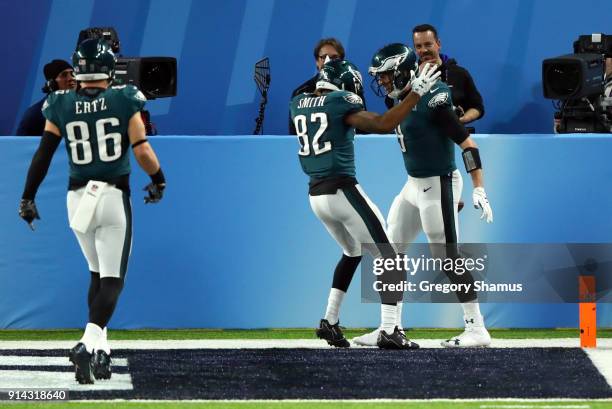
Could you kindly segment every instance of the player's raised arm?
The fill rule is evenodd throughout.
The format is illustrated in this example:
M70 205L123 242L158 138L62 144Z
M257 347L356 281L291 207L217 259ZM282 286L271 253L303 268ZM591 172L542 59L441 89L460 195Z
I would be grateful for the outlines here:
M148 192L148 197L145 197L145 203L158 203L162 198L166 183L159 161L153 149L146 138L146 132L144 123L140 112L136 112L130 119L129 124L128 133L131 145L136 159L141 168L151 177L152 182L143 189Z
M437 81L440 75L436 65L426 64L424 68L416 75L411 71L411 79L409 83L410 92L404 97L400 103L381 115L375 113L362 111L353 114L346 117L346 122L351 125L366 132L375 133L387 133L393 131L407 115L408 116L423 95L428 92Z
M34 219L40 219L34 200L38 189L47 174L52 158L61 140L60 131L56 125L47 120L39 146L32 159L28 172L26 182L19 209L19 216L27 222L34 231L33 222Z

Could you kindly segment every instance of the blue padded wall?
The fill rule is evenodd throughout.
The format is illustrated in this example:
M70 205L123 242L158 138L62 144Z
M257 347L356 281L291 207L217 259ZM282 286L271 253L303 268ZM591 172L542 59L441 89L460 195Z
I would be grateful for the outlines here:
M307 197L307 180L299 168L296 138L281 136L245 137L171 136L151 138L168 178L166 197L159 205L143 205L141 188L149 179L137 168L133 174L134 242L126 286L110 327L118 328L163 327L209 327L238 328L314 326L324 311L333 271L341 251L310 210ZM478 219L479 213L470 207L471 185L464 175L466 208L460 215L462 242L520 243L611 242L612 231L609 153L612 149L612 138L603 136L478 135L486 171L486 186L495 214L495 223L488 225ZM42 219L32 233L16 214L28 164L37 144L37 138L4 137L0 139L0 279L0 328L36 328L81 327L86 319L86 294L90 273L68 225L65 204L68 161L61 145L48 175L36 198ZM385 214L406 178L395 136L361 136L356 141L358 179L369 196ZM482 307L490 327L576 327L578 317L576 305L490 304ZM459 306L411 304L405 307L405 323L410 326L445 327L462 325ZM344 326L376 326L379 320L378 306L360 303L359 279L354 280L341 315ZM599 305L599 325L612 326L611 306Z

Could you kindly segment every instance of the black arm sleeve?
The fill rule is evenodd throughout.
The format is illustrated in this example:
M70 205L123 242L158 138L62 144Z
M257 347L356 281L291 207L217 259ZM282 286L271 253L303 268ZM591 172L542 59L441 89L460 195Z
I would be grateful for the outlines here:
M26 183L22 197L24 199L34 200L36 194L39 187L46 175L54 154L61 141L60 137L48 131L44 131L38 148L33 158L29 168Z
M434 120L438 125L444 134L445 134L458 145L464 142L469 136L469 134L454 112L448 107L440 107L433 112Z

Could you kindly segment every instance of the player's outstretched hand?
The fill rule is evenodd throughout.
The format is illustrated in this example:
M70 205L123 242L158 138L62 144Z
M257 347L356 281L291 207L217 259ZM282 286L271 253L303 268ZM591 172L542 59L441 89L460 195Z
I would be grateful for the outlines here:
M148 192L148 196L145 196L144 200L145 204L152 203L158 203L163 197L163 193L166 186L166 183L160 184L150 183L142 190Z
M33 200L26 199L22 199L20 203L19 210L19 215L22 219L28 223L29 227L33 230L35 229L33 223L35 219L41 220L36 206Z
M411 78L410 82L412 91L416 93L421 97L428 92L437 81L441 74L441 72L437 71L438 65L434 64L426 63L421 71L420 69L418 76L411 69Z
M476 209L481 209L482 213L480 219L485 219L487 223L493 223L493 214L492 209L490 205L485 191L483 187L475 187L473 190L473 204Z

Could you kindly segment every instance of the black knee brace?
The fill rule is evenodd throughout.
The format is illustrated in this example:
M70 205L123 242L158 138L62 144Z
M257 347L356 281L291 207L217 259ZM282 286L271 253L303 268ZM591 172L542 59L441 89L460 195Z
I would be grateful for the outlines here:
M403 289L402 285L406 280L406 270L400 269L395 265L390 268L385 268L383 274L378 277L379 281L381 282L382 288L386 288L386 290L380 291L379 294L381 299L381 303L387 305L395 305L403 300ZM391 290L390 288L395 288L395 290Z
M462 274L457 274L453 271L444 271L449 280L453 284L469 284L469 292L459 291L456 292L457 297L461 303L471 302L477 299L477 295L474 286L474 280L472 274L468 271L466 271Z
M90 308L89 315L89 322L96 324L101 328L106 327L113 313L123 286L123 279L107 277L100 280L100 286Z
M334 272L332 287L340 290L346 293L351 282L355 272L363 256L351 257L347 256L343 254Z

